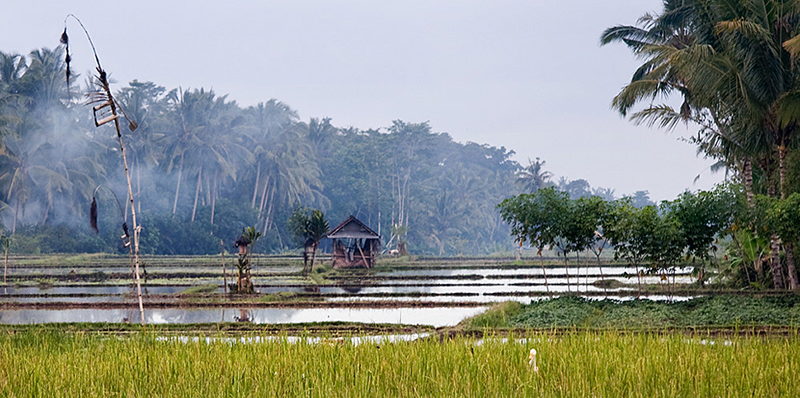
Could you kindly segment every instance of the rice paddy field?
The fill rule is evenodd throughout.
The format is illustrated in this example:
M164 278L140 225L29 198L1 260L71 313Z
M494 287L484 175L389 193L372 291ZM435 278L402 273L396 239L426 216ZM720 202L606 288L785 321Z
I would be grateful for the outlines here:
M566 294L588 297L611 297L627 299L643 293L653 298L687 299L695 293L687 289L693 281L687 269L679 269L669 279L654 275L638 275L634 267L606 262L566 268L556 259L541 261L484 258L474 259L385 259L376 268L368 270L331 270L323 257L320 265L309 277L301 274L301 259L294 257L258 257L254 262L253 281L257 294L244 296L228 295L224 291L225 282L232 283L235 279L234 259L217 256L149 256L143 258L143 289L147 323L196 323L249 321L262 324L325 321L425 324L435 326L453 326L463 319L483 311L494 303L510 301L525 303ZM12 257L0 293L0 323L15 324L62 322L139 322L129 260L123 256L96 255Z
M371 270L333 270L323 264L310 275L302 275L300 259L288 257L258 257L253 273L256 295L231 295L224 292L224 281L233 282L232 258L223 274L221 257L145 257L144 292L146 327L142 329L127 257L103 255L13 257L0 292L0 396L93 397L199 397L299 396L316 397L434 396L633 397L799 397L800 303L798 296L765 291L756 295L697 287L688 269L678 269L671 276L638 274L636 268L606 261L565 268L556 259L519 261L501 259L387 259ZM535 349L537 370L529 361L529 350Z
M33 329L0 335L0 396L92 397L253 397L276 396L332 397L433 397L437 396L486 397L800 397L800 340L796 335L783 337L733 336L720 339L701 335L573 331L559 334L531 332L516 336L472 338L464 336L444 339L420 336L410 341L346 338L260 338L256 335L233 338L219 337L159 337L149 334L122 337L88 333L66 333ZM537 373L528 360L531 347L537 349Z

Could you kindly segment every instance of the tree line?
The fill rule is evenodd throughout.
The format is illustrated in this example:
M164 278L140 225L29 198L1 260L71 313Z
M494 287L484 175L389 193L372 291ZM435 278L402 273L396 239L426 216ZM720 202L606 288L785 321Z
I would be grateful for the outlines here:
M683 267L690 267L698 285L703 286L711 276L706 270L711 267L719 285L762 288L775 287L772 274L776 268L764 266L770 261L768 240L758 236L780 235L785 243L800 244L800 193L794 193L785 200L760 195L753 206L748 204L741 186L725 184L711 191L685 192L672 201L663 201L658 205L635 206L630 197L609 201L597 196L570 199L567 193L553 187L543 188L532 194L522 194L506 199L498 205L501 215L511 226L511 231L520 245L527 244L542 253L545 248L555 250L567 265L571 254L580 266L580 254L593 255L602 275L601 256L604 250L612 251L615 259L622 260L636 268L638 274L655 274L667 278ZM777 267L785 280L797 279L788 266Z
M407 245L411 252L438 255L487 253L505 250L511 245L508 229L494 205L521 190L515 182L522 167L510 157L515 153L503 147L455 142L448 134L434 132L429 124L394 121L389 127L364 130L334 126L330 118L300 119L297 111L275 98L247 108L209 89L167 89L154 83L134 80L114 93L127 115L139 125L135 130L122 129L140 221L142 253L173 254L217 253L222 239L227 250L246 225L262 234L255 251L273 253L296 248L287 221L297 207L312 207L322 210L333 226L352 214L382 234L384 247ZM116 134L107 126L95 127L91 108L84 103L84 94L96 84L90 77L80 86L81 77L72 73L72 88L67 88L63 47L37 49L26 56L0 52L0 215L6 235L14 235L14 252L74 252L123 251L120 225L129 215ZM96 193L99 235L89 229L88 208Z

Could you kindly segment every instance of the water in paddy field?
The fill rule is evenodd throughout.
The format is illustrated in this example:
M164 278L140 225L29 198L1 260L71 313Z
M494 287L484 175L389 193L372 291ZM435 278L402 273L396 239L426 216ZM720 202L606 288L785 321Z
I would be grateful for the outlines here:
M376 276L392 277L403 276L458 276L477 275L482 276L519 275L523 276L532 275L551 276L566 276L568 272L572 276L576 276L580 271L580 275L620 275L627 274L635 276L637 270L633 267L626 267L612 266L600 268L596 266L590 266L588 267L571 267L567 269L562 267L554 268L550 267L546 267L544 272L541 268L534 267L495 269L489 268L437 269L433 270L429 269L419 270L399 270L375 273ZM692 270L688 268L679 268L675 270L677 274L689 273Z
M172 324L234 322L244 321L258 324L285 324L298 323L331 322L382 323L392 324L429 325L436 327L455 325L463 319L484 311L488 307L455 308L447 307L439 308L400 308L380 309L322 308L300 309L285 308L227 309L214 308L192 309L146 309L145 316L147 324ZM0 310L0 324L64 323L85 322L116 323L123 322L140 323L138 308L131 309L75 309L53 310Z
M490 263L482 267L472 264L448 264L447 268L406 269L374 272L360 270L352 276L341 272L327 285L305 285L304 279L294 275L283 275L300 270L294 266L263 266L254 271L253 281L257 292L262 294L295 293L302 299L318 300L321 305L341 306L340 302L379 302L375 306L385 307L388 301L407 308L267 308L238 310L217 308L186 308L146 309L147 323L237 322L243 319L256 323L287 323L336 321L373 323L397 323L442 326L453 325L467 317L480 312L493 303L508 301L527 303L569 293L594 299L610 298L620 300L637 298L637 277L635 268L614 265L600 268L591 266L565 268L549 266L545 267L494 268ZM127 266L105 266L99 264L72 268L67 266L35 267L18 267L8 274L15 278L0 289L0 309L0 323L97 322L139 322L136 295L129 278L94 280L80 277L97 273L124 274L130 271ZM212 286L201 294L220 294L224 292L221 267L182 265L172 263L147 267L149 275L160 275L158 279L146 279L143 284L144 301L151 304L180 302L186 298L180 294L195 286ZM671 276L666 282L659 276L641 276L642 283L663 285L664 291L641 297L653 300L682 300L690 297L669 297L665 290L674 282ZM678 286L695 282L686 269L677 269L674 281ZM235 269L228 267L228 283L234 282ZM603 288L602 281L614 281L613 288ZM420 302L427 302L434 307L415 307ZM468 307L451 307L455 303L462 303ZM111 307L129 306L131 309L111 309ZM48 306L33 309L33 304ZM216 296L213 300L226 299L222 296Z

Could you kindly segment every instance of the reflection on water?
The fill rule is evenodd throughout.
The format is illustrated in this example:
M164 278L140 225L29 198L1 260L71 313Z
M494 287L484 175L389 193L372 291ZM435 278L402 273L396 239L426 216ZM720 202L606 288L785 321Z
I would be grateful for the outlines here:
M453 326L465 318L483 312L487 307L455 308L402 308L380 309L348 308L312 308L306 309L284 308L255 308L245 309L249 322L260 324L272 324L326 322L384 323L441 326ZM0 310L0 324L58 323L65 322L107 322L112 323L125 322L140 323L138 310L118 309L89 309L35 310ZM234 311L217 308L205 308L201 309L146 309L145 314L147 323L161 324L168 323L197 323L236 322L242 315L242 311Z
M93 294L112 295L135 294L135 288L131 286L57 286L44 289L37 287L7 287L8 294L26 294L30 295L43 294ZM186 290L189 286L143 286L143 294L175 294ZM222 293L222 287L217 291Z
M474 275L478 276L511 275L529 275L544 276L543 272L541 268L530 268L494 269L490 268L456 269L416 270L398 270L387 272L380 272L376 274L377 276L390 277L413 276L461 276ZM636 267L626 267L612 266L599 268L594 266L576 268L576 267L565 268L561 267L555 268L546 268L546 275L563 276L568 275L575 276L579 271L581 275L618 275L628 274L634 276L636 275ZM691 268L679 268L675 270L678 274L691 272Z
M420 300L432 302L450 303L455 302L496 303L511 301L515 301L524 304L549 299L549 296L544 296L482 295L464 297L456 296L427 296L422 298L405 296L401 297L373 297L367 296L335 297L327 298L326 301L333 302L383 301L397 301L410 302ZM678 296L656 295L642 295L642 300L661 301L685 301L693 298L697 296ZM612 293L607 296L578 296L591 300L602 300L607 299L621 301L635 300L638 297L623 295L617 296ZM560 294L553 294L552 298L559 298Z
M23 275L27 276L46 275L88 275L97 273L112 274L131 274L131 266L95 267L27 267L19 266L17 267L8 267L8 276ZM162 274L171 273L213 273L221 275L222 271L220 266L197 266L169 267L147 266L147 273L154 273ZM302 267L292 266L280 266L258 267L253 271L253 275L257 276L261 274L284 273L295 273L301 271ZM227 273L232 273L229 269Z

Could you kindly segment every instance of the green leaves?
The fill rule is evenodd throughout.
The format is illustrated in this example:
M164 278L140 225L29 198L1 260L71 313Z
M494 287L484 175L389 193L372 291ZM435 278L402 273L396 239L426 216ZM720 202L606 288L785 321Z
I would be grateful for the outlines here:
M316 246L325 236L330 229L328 221L324 219L324 214L318 209L312 209L300 206L296 208L287 222L287 226L294 237L299 247L309 243Z

